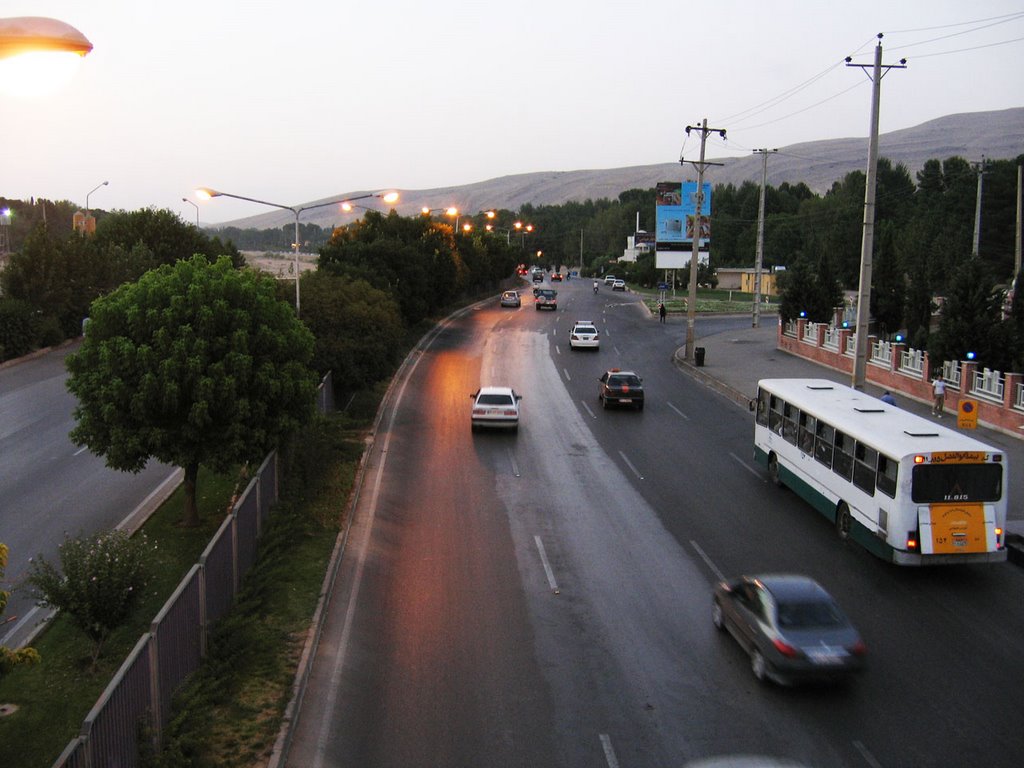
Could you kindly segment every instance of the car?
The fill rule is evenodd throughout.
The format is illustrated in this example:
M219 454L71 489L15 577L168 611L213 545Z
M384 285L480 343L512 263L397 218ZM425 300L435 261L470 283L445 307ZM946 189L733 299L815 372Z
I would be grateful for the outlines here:
M557 291L552 289L535 289L535 310L546 309L557 310Z
M612 291L626 291L626 286L625 281L621 279L615 279L612 284Z
M604 278L604 282L606 286L614 283L617 278L613 275L606 275Z
M563 277L562 273L555 271L550 275L550 279L552 282L557 281L562 281Z
M469 396L473 399L471 415L471 427L474 432L481 428L493 428L518 430L520 414L520 401L523 397L517 393L509 386L487 386L479 389Z
M598 349L600 344L599 332L593 322L586 320L578 320L573 326L570 332L569 339L569 343L570 349Z
M818 680L843 679L864 668L866 647L860 635L829 593L811 577L794 574L768 574L756 576L746 576L719 582L713 591L712 620L715 627L732 635L749 656L753 674L758 681L772 680L781 684Z
M500 301L500 307L510 307L519 308L521 305L521 298L517 290L507 290L502 293Z
M544 278L543 272L539 271L534 271L532 278L533 282L537 283L538 282L542 282Z
M613 405L630 406L642 411L644 407L644 392L642 384L642 378L632 371L624 371L614 368L607 371L599 378L600 386L598 398L605 410Z

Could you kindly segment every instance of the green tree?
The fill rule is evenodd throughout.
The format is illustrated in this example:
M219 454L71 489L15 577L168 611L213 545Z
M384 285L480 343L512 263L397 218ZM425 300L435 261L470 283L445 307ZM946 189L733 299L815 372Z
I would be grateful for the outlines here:
M276 446L280 438L311 417L317 380L310 366L314 338L288 305L275 298L275 280L247 269L235 270L227 256L213 264L198 256L156 269L93 303L89 330L79 351L67 358L69 390L78 397L72 440L105 457L109 467L138 473L151 457L185 469L185 525L199 525L195 481L201 464L223 473L236 464L259 459Z
M153 255L156 265L173 264L179 260L191 258L194 254L204 254L210 262L223 255L229 256L234 266L243 266L244 259L235 247L207 237L205 233L194 225L186 223L175 213L167 209L146 208L133 211L114 211L97 222L97 228L93 239L101 250L113 245L119 245L129 250L138 243L142 243Z
M21 665L38 663L40 659L39 655L33 648L24 648L12 650L0 644L0 679L17 666ZM0 581L3 580L8 560L8 547L0 542ZM0 616L4 614L9 598L9 592L0 589Z
M969 258L961 264L950 284L941 313L938 331L931 338L928 349L930 358L938 364L945 360L964 360L968 352L973 352L981 366L1004 371L1008 370L1012 356L1008 324L1004 324L1001 316L1002 298L979 258Z
M135 540L120 531L108 531L90 537L74 538L66 537L59 549L60 569L40 555L32 562L28 582L35 588L43 603L64 612L92 643L91 659L94 666L99 657L103 643L111 632L127 620L140 602L151 575L147 571L145 562L151 550L143 533Z

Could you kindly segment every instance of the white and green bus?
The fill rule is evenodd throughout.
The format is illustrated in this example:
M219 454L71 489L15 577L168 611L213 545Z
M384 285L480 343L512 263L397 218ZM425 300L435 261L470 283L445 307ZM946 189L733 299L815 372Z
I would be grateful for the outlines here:
M821 379L764 379L758 383L754 443L756 461L766 469L775 484L789 487L835 524L839 537L856 541L878 557L902 565L1006 561L1005 545L1006 497L1008 470L1004 452L844 385Z

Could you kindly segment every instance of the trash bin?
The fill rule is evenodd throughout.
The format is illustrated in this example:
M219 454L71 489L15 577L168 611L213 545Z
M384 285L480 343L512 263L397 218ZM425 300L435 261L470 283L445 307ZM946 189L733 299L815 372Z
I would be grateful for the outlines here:
M703 367L705 362L705 354L706 350L702 347L696 347L694 351L694 362L697 367Z

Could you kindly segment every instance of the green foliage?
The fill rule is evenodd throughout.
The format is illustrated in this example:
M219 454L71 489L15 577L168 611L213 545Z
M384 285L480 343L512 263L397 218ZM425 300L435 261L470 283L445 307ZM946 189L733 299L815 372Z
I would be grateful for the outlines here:
M152 253L156 265L169 265L181 260L190 259L196 254L203 254L211 262L224 255L228 255L235 267L242 266L243 261L241 256L233 245L226 247L218 241L212 241L199 229L193 225L185 223L178 215L167 209L146 208L133 211L116 211L99 220L93 240L101 251L115 245L128 249L140 244Z
M815 265L809 259L799 259L780 276L780 315L786 322L803 316L814 322L831 322L834 318L835 308L842 305L842 291L831 269L830 261L826 259Z
M32 562L28 582L35 588L43 603L65 613L92 643L92 660L94 665L100 654L103 644L111 632L127 620L141 600L150 577L145 564L151 550L144 533L134 540L120 531L109 531L90 537L66 538L59 550L60 569L40 555Z
M226 256L211 265L203 255L152 271L93 303L89 329L81 348L67 359L69 390L78 397L72 440L105 457L110 467L137 473L151 457L186 469L186 489L200 464L224 472L234 465L261 459L282 437L311 417L317 380L309 365L313 351L313 337L287 304L275 298L275 280L249 270L236 270ZM186 494L186 524L195 526L194 488Z
M3 359L11 359L23 356L37 347L37 334L35 330L35 312L30 304L22 300L9 298L0 298L0 347L3 351Z
M941 313L938 331L930 340L928 348L930 358L935 362L966 359L967 352L974 352L980 366L1003 371L1009 370L1013 354L1011 324L1001 322L1002 298L979 258L970 258L961 264L950 286Z
M33 648L24 648L16 650L12 650L0 644L0 678L2 678L17 666L24 665L36 664L41 660L39 655ZM2 583L8 561L8 547L0 542L0 581ZM9 598L9 592L0 589L0 617L6 609Z

